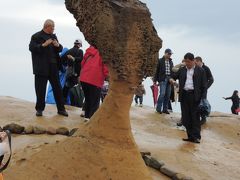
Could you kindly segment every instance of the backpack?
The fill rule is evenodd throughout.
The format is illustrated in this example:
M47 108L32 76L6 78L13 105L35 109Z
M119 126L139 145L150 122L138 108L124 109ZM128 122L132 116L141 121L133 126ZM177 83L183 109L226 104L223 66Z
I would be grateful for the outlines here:
M78 84L76 85L69 90L69 94L70 98L71 106L79 107L83 107L84 95L82 88L80 84Z

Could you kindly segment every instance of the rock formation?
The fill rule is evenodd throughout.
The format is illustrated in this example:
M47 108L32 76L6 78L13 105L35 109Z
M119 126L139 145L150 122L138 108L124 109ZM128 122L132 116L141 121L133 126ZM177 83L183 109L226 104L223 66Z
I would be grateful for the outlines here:
M87 41L98 49L103 59L104 63L108 66L110 73L110 90L103 104L91 119L84 130L79 131L76 135L87 137L90 139L97 139L104 142L111 142L115 147L111 150L121 155L124 160L119 163L127 167L130 166L138 167L142 173L141 178L148 180L149 176L141 157L132 135L129 116L129 112L131 105L135 87L146 77L153 75L157 61L159 49L161 48L162 42L158 36L152 22L151 15L146 5L137 0L66 0L65 3L67 8L74 16L77 21L77 25ZM127 168L117 173L114 179L118 179L118 175L120 174L127 179L136 179L138 172L127 170ZM117 170L117 165L113 170Z

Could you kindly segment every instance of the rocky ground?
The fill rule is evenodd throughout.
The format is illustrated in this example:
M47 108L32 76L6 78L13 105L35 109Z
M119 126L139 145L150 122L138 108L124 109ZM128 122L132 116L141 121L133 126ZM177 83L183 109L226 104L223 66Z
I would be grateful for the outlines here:
M200 145L183 142L181 139L185 136L185 132L176 128L176 123L180 118L180 114L162 115L155 113L153 109L149 107L132 107L131 116L132 132L141 151L150 151L155 158L159 160L163 160L168 167L173 170L184 174L198 180L207 180L211 179L222 180L240 180L240 117L221 113L214 112L208 120L207 124L203 126L202 135L202 141ZM63 176L59 176L55 167L48 167L46 172L42 172L42 167L37 165L41 161L41 166L48 166L48 161L52 160L52 153L59 153L57 162L60 162L67 167L60 170L68 177L68 173L75 171L79 171L75 174L85 174L84 178L75 177L74 179L101 179L101 173L107 173L107 169L97 169L101 162L95 161L100 155L96 149L93 157L84 157L84 151L91 151L84 141L61 135L13 135L13 156L9 169L3 173L6 180L19 179L17 180L28 179L43 179L43 174L51 179L64 179ZM34 104L32 103L8 97L0 97L0 122L1 126L14 122L23 126L33 125L41 126L46 128L51 127L55 128L66 127L70 129L84 126L83 119L79 116L82 111L77 108L67 107L71 117L67 118L56 115L56 108L50 105L46 107L46 111L44 113L44 117L39 118L35 117ZM81 166L77 163L73 164L75 168L70 169L69 164L71 164L71 158L78 158L78 154L71 153L71 149L75 149L78 148L81 155L81 160L85 162L85 166ZM154 180L163 179L169 179L157 171L148 168ZM65 151L57 152L56 147L60 147L63 140L66 145ZM61 162L61 156L66 156L71 157L68 162ZM34 168L34 176L28 176L31 169L28 168ZM41 157L37 156L41 153Z

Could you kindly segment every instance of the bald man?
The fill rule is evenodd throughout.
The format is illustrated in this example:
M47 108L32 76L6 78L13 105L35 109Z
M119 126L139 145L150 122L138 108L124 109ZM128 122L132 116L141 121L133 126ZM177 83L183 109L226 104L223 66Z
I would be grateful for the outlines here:
M33 74L35 75L35 80L36 104L35 108L36 110L36 116L42 116L43 112L45 108L45 101L47 82L49 81L52 87L54 96L56 102L59 115L68 116L68 114L65 109L64 105L64 101L58 73L61 68L61 64L59 54L63 49L62 45L58 41L57 37L54 33L54 29L55 25L53 20L48 19L44 22L43 29L35 34L31 37L31 41L29 45L29 50L31 51L32 57Z

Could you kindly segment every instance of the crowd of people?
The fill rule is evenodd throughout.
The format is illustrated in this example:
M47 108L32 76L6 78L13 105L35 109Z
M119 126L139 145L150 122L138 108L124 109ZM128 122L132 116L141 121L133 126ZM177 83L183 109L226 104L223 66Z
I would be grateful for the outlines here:
M59 115L69 116L63 105L67 103L70 90L79 86L83 92L85 99L83 109L85 113L81 115L87 122L98 109L101 99L102 103L108 91L109 82L108 81L108 69L104 64L98 50L92 45L87 49L85 53L81 50L82 45L82 41L78 39L74 42L74 47L68 50L60 58L59 53L62 51L63 47L58 41L57 37L54 33L54 21L47 19L44 24L43 29L32 36L29 48L32 54L32 59L33 71L35 78L36 104L36 116L42 116L45 108L45 100L47 81L51 84ZM172 109L171 102L175 100L171 97L177 89L181 110L181 120L177 125L186 127L187 137L182 140L200 144L201 136L201 125L205 124L208 116L211 110L211 107L207 99L207 92L213 83L214 79L209 67L205 65L201 57L196 57L191 53L187 53L181 63L174 66L174 63L171 57L173 53L171 49L166 49L163 57L159 59L153 80L154 86L159 86L159 96L156 103L156 112L160 114L170 114ZM146 93L144 86L141 82L136 88L134 100L136 106L143 107L143 97ZM232 110L232 114L238 114L239 110L239 100L238 91L234 91L232 96L224 99L233 101ZM62 71L65 65L66 69L65 82L62 88L59 79L59 71ZM73 97L71 101L78 99Z
M35 77L36 107L35 105L36 112L36 116L42 116L44 111L46 102L45 101L47 82L49 81L52 87L54 98L57 106L58 114L64 116L69 116L64 106L67 102L69 91L76 86L80 84L83 91L85 99L83 107L85 112L84 117L87 122L95 112L98 109L102 93L102 88L104 84L104 80L108 79L108 68L103 64L102 59L98 51L94 46L90 46L83 56L83 51L81 50L82 44L81 40L77 39L74 43L74 47L70 49L60 57L59 54L63 51L63 46L59 42L56 35L54 33L54 29L55 25L53 20L48 19L44 23L43 29L32 36L29 46L32 56L33 73ZM63 71L65 65L66 69L65 83L63 87L61 86L59 78L59 71Z

